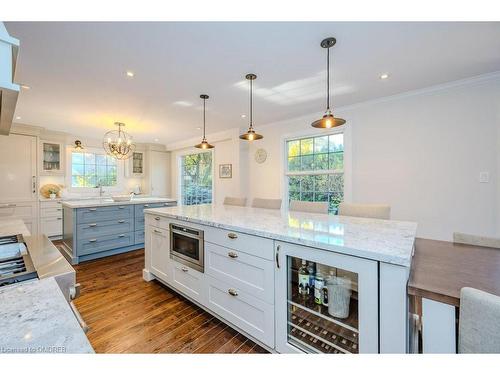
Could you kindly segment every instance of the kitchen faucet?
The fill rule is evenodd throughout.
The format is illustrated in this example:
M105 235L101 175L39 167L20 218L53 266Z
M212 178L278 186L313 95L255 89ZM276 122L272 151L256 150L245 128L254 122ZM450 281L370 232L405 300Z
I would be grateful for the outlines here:
M95 187L95 188L99 188L99 197L102 198L103 193L104 193L102 184L100 183L96 186Z

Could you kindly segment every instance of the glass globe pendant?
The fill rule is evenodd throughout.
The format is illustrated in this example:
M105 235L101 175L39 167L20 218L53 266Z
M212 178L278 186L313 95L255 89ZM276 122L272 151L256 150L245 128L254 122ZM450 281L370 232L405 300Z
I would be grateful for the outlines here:
M132 140L132 138L129 134L121 129L126 125L120 122L115 122L115 125L118 126L118 130L108 131L104 136L103 143L103 147L107 154L119 160L123 160L127 159L131 157L135 149L135 145Z
M211 149L215 147L207 142L205 133L206 129L206 101L209 97L208 95L204 94L203 94L199 96L201 97L199 98L203 99L203 137L202 142L194 146L194 147L202 149Z
M310 126L317 128L332 128L340 126L346 123L345 119L335 117L332 112L330 108L330 48L334 46L336 42L336 39L332 37L324 39L321 43L321 47L326 48L327 50L327 108L324 115L321 119L314 121Z

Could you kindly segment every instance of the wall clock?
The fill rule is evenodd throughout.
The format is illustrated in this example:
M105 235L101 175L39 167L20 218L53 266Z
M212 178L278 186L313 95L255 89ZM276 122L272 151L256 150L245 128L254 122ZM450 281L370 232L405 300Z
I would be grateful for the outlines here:
M267 153L265 149L259 148L255 153L255 161L260 164L264 163L266 161L267 157Z

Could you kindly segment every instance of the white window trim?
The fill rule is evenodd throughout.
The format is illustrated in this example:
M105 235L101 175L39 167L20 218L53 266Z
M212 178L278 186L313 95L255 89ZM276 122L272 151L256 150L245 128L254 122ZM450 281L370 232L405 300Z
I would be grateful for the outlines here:
M72 187L72 153L74 150L74 146L66 146L66 161L67 159L66 167L65 184L68 191L75 193L80 193L87 194L91 195L98 194L100 188L82 187ZM125 187L124 174L124 162L127 162L129 160L117 160L117 186L103 186L104 194L109 195L108 193L115 193L124 191ZM98 148L84 147L86 148L82 151L102 155L106 155L106 152L102 148Z
M288 184L288 177L295 175L318 175L332 173L343 173L344 177L344 201L348 202L352 200L352 151L351 130L352 122L349 122L349 126L341 126L334 129L322 131L320 133L311 129L303 130L294 133L286 134L281 137L281 152L282 158L280 168L280 173L282 177L280 189L284 209L288 210L289 206L288 197L289 197ZM296 172L289 172L288 167L287 142L289 141L311 137L327 136L342 133L344 136L344 166L343 170L328 170L305 172L300 171Z
M212 160L212 204L215 204L215 154L214 149L202 150L204 149L187 149L178 152L177 159L177 201L179 205L183 205L182 192L182 170L181 172L182 164L182 156L197 154L202 153L211 152Z

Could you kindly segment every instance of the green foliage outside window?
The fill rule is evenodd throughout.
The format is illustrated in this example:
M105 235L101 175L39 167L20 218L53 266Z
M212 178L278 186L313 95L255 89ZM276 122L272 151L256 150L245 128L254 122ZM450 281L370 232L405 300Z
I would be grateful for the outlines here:
M205 152L190 155L186 155L181 158L181 182L182 200L184 205L190 205L212 203L212 152Z
M344 178L343 174L344 162L344 155L343 134L335 134L317 137L311 137L295 140L287 141L287 150L288 184L289 200L325 202L329 202L329 211L333 213L337 212L339 203L343 201L344 195Z
M73 152L72 155L72 162L71 166L72 170L72 174L71 187L95 187L99 185L106 186L117 186L117 163L115 159L107 155L91 153Z

